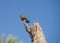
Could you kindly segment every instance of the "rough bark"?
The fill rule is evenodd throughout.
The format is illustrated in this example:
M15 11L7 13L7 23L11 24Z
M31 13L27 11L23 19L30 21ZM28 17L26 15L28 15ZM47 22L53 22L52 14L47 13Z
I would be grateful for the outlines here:
M33 23L35 24L31 26L28 26L28 24L24 22L23 23L24 25L26 30L29 34L31 38L32 43L47 43L47 42L43 33L41 26L40 27L39 23L35 22L37 23Z

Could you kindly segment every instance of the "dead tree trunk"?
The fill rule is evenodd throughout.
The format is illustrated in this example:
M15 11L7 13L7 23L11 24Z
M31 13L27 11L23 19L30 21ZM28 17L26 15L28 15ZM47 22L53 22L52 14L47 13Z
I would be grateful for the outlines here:
M39 23L34 23L34 25L30 26L28 26L28 24L24 22L23 23L24 25L26 30L29 34L31 38L32 43L47 43L47 42L43 33L41 26L40 27Z

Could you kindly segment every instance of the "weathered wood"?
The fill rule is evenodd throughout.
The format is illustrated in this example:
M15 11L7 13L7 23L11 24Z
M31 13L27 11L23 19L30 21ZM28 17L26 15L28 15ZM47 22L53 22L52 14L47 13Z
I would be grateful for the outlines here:
M40 27L39 23L35 22L37 23L33 23L35 24L31 26L27 26L29 25L25 22L23 22L24 25L26 30L29 34L31 38L32 43L47 43L47 42L43 33L41 26Z

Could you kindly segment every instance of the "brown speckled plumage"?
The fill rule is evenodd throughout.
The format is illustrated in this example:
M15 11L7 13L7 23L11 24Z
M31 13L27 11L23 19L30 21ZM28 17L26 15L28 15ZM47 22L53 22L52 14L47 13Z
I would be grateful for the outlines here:
M23 15L20 15L22 21L23 21L27 23L31 22Z

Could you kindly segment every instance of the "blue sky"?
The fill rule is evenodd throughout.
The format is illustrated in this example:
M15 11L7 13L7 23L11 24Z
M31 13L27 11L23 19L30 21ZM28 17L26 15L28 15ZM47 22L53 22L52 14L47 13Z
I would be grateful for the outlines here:
M0 34L1 36L4 31L6 37L7 36L10 34L12 34L18 37L18 40L21 40L25 43L31 43L31 39L30 39L28 34L24 28L24 26L21 21L20 18L20 16L19 16L22 12L28 19L29 17L30 23L30 25L34 23L35 22L39 22L39 23L41 26L43 30L48 43L60 43L60 1L58 0L0 0Z

